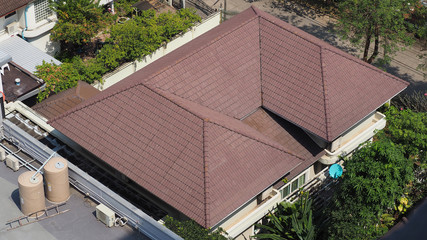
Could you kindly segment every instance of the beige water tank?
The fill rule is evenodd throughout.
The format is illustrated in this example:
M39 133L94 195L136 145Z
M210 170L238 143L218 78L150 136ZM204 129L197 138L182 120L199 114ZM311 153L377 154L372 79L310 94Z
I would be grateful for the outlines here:
M68 173L68 165L67 160L61 157L53 157L44 167L44 175L46 183L46 196L48 200L55 203L59 203L64 202L68 200L70 196L69 182Z
M21 174L18 179L19 191L21 210L24 215L28 215L32 214L31 217L36 217L36 214L31 213L37 213L37 216L41 216L45 213L41 210L45 210L45 200L43 184L43 177L41 174L37 174L35 178L31 179L35 172L36 171L28 171Z

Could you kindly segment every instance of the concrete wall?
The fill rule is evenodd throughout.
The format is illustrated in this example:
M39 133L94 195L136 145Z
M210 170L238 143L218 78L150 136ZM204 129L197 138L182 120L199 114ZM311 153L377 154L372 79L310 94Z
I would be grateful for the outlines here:
M53 56L60 50L60 45L58 42L54 42L50 40L50 32L46 32L34 38L27 38L26 40L32 44L34 46L44 52L45 52L50 55Z
M146 56L140 61L136 61L129 63L124 64L113 72L106 74L103 78L104 84L95 84L94 86L99 89L102 90L107 88L118 82L151 63L156 60L178 48L186 43L212 29L220 24L220 13L216 12L211 16L195 26L187 32L177 37L168 43L161 47L151 54Z

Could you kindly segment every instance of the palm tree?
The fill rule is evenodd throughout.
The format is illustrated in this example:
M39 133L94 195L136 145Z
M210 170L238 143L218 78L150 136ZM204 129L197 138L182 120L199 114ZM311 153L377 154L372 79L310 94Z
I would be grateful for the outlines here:
M264 232L252 236L252 238L259 239L284 240L288 239L311 240L315 238L315 228L312 222L312 209L311 211L312 200L308 198L308 193L302 193L300 199L294 204L286 202L280 202L274 212L270 212L267 216L268 222L266 225L259 224L255 224L255 226L261 228Z

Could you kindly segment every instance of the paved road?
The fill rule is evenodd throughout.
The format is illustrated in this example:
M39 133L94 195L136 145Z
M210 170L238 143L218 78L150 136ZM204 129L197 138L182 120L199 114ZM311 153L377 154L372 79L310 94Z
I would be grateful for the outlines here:
M360 57L361 52L349 44L349 42L341 40L331 32L333 25L334 19L331 19L327 16L322 16L296 5L291 4L287 1L279 4L277 0L261 0L252 2L241 0L204 0L206 4L214 8L219 9L221 5L228 12L227 19L253 5L264 11L269 13L333 45L353 55ZM408 92L416 90L425 93L427 92L427 79L425 79L422 71L416 69L421 60L417 56L422 53L427 53L427 50L421 51L421 46L414 46L397 53L390 65L386 70L390 73L411 83L407 90Z

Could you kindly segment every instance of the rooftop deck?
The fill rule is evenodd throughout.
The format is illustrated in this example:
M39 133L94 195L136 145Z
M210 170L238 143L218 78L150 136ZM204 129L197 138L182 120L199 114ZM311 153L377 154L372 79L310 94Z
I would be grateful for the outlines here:
M3 207L0 215L0 239L27 239L30 234L32 239L123 239L149 239L133 229L129 226L108 228L101 222L96 219L95 212L96 203L87 198L82 194L73 188L71 188L71 196L65 205L61 207L61 210L71 209L68 212L18 228L8 231L9 226L4 224L9 220L23 215L20 209L18 185L18 178L20 174L28 170L22 166L19 171L14 172L5 165L5 162L0 162L0 205ZM28 159L32 159L21 151L18 156ZM14 150L12 145L3 140L2 143ZM53 205L46 200L46 207Z

